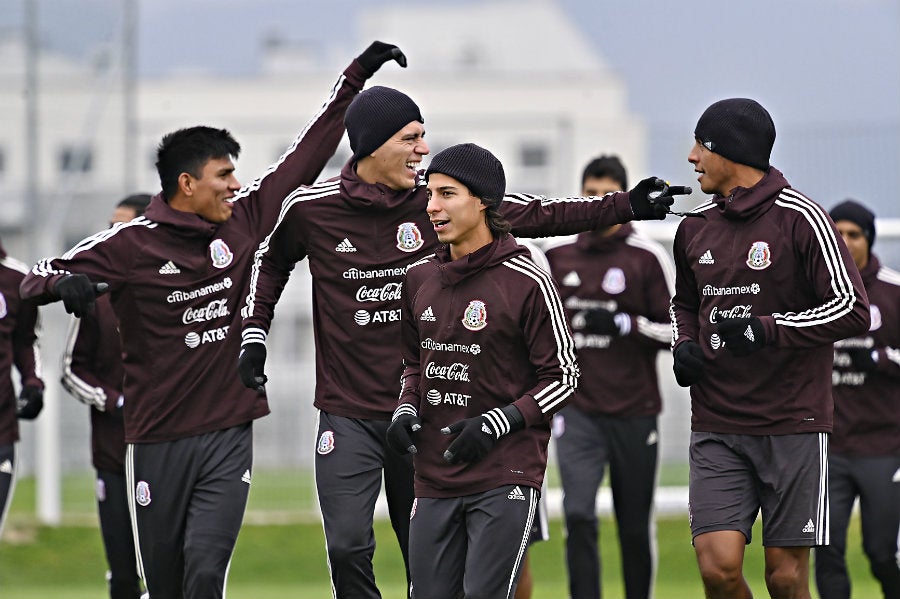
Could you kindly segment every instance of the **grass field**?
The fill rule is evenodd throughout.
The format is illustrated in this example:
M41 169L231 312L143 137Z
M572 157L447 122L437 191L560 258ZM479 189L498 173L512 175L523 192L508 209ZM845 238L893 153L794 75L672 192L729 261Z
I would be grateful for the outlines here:
M68 524L56 528L37 526L29 516L28 506L33 505L33 490L26 479L20 484L0 550L0 597L7 599L98 599L104 596L104 562L99 532L94 523ZM245 525L238 542L230 573L228 599L328 598L330 591L321 526L317 520L279 525ZM703 595L685 516L658 519L658 575L655 595L657 599L699 598ZM532 547L531 559L535 582L535 599L556 599L566 596L562 525L559 520L551 522L551 540ZM377 551L375 560L376 576L385 599L404 597L405 581L397 547L388 523L381 521L376 526ZM623 595L614 521L605 517L601 524L601 550L603 554L603 581L604 597L615 599ZM856 599L881 596L860 549L858 518L854 518L851 530L849 563ZM754 530L755 543L748 548L745 572L756 597L767 597L763 580L762 549L758 542L760 530ZM250 508L258 509L260 501L277 509L282 500L265 497L255 479ZM299 484L294 490L301 496L308 491L307 483ZM85 507L92 507L89 483Z

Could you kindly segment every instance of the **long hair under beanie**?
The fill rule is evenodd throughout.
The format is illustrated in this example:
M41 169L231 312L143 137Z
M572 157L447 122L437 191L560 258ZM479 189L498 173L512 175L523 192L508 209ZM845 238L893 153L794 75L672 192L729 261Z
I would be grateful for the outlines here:
M404 127L413 121L425 122L419 108L409 96L395 89L382 86L374 86L359 93L350 104L345 113L344 122L353 154L352 160L357 161L373 152Z
M860 227L868 242L870 253L875 240L876 229L875 228L875 216L871 211L861 204L854 200L848 199L834 206L829 213L833 221L845 220L852 222Z
M743 98L732 98L715 102L704 111L696 125L694 135L707 149L737 163L744 164L763 171L768 169L771 152L776 136L774 124L770 114L755 100Z

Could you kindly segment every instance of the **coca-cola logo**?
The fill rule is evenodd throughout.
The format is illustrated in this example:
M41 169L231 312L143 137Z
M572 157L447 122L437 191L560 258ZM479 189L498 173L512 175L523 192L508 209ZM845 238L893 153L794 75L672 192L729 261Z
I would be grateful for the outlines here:
M425 370L425 374L428 379L439 379L453 381L469 382L468 365L458 362L448 365L438 365L433 362L429 362Z
M752 305L738 305L725 309L714 306L711 310L709 320L710 323L716 323L719 319L736 318L747 318L752 316Z
M375 287L361 286L356 293L356 300L360 302L375 302L397 300L401 299L402 283L398 282L385 284L383 287Z
M229 312L226 305L228 299L219 299L211 301L206 307L192 308L187 308L183 315L183 323L186 324L204 322L229 315Z

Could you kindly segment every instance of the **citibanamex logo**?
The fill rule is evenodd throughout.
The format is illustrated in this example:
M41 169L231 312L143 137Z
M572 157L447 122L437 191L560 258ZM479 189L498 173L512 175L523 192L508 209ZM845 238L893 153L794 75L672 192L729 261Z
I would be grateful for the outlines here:
M187 324L199 322L204 322L229 315L227 307L227 299L212 300L206 307L192 308L187 308L183 315L183 323Z
M426 367L425 374L428 379L438 379L456 381L469 382L468 368L468 364L459 363L457 362L450 365L437 365L430 361Z
M426 397L427 401L432 405L438 405L441 403L442 397L440 392L434 389L431 389L427 392Z
M375 302L397 300L401 299L402 283L389 283L381 287L375 287L371 288L367 286L361 286L356 293L356 300L360 302Z

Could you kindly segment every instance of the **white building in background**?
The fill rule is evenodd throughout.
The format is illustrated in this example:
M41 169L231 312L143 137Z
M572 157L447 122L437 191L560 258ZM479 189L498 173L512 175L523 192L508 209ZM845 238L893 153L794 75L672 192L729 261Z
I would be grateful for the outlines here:
M360 51L374 38L398 44L410 59L408 70L389 64L378 73L373 83L400 88L416 100L422 111L432 152L469 140L489 148L505 163L509 190L556 195L576 195L581 169L588 159L605 151L621 155L635 181L645 175L645 126L629 111L624 83L588 45L580 33L553 2L509 0L462 7L416 8L412 23L408 6L360 14L360 40L344 46ZM337 75L354 54L328 59L328 66L310 58L313 49L288 45L269 39L264 67L256 77L230 78L192 71L137 81L135 164L126 166L124 104L120 72L114 59L84 65L50 54L41 55L39 113L39 189L44 216L41 226L59 229L58 246L38 248L39 255L57 254L85 235L103 227L114 203L130 191L158 191L154 151L163 134L178 128L199 124L228 128L243 146L237 174L244 184L276 159L321 103ZM303 265L297 269L279 307L270 341L269 390L275 418L265 418L257 424L256 456L259 467L311 466L315 416L312 401L314 378L308 270ZM26 191L24 55L20 39L0 38L0 233L11 252L22 256L26 210L22 200ZM60 410L63 471L88 469L87 416L82 407L57 388ZM48 384L53 385L66 319L60 308L46 308L44 348ZM351 153L345 139L323 176L334 176ZM26 471L32 458L27 441L23 445ZM125 189L127 168L135 188ZM422 27L422 23L441 23L441 27ZM679 438L677 452L687 443Z

